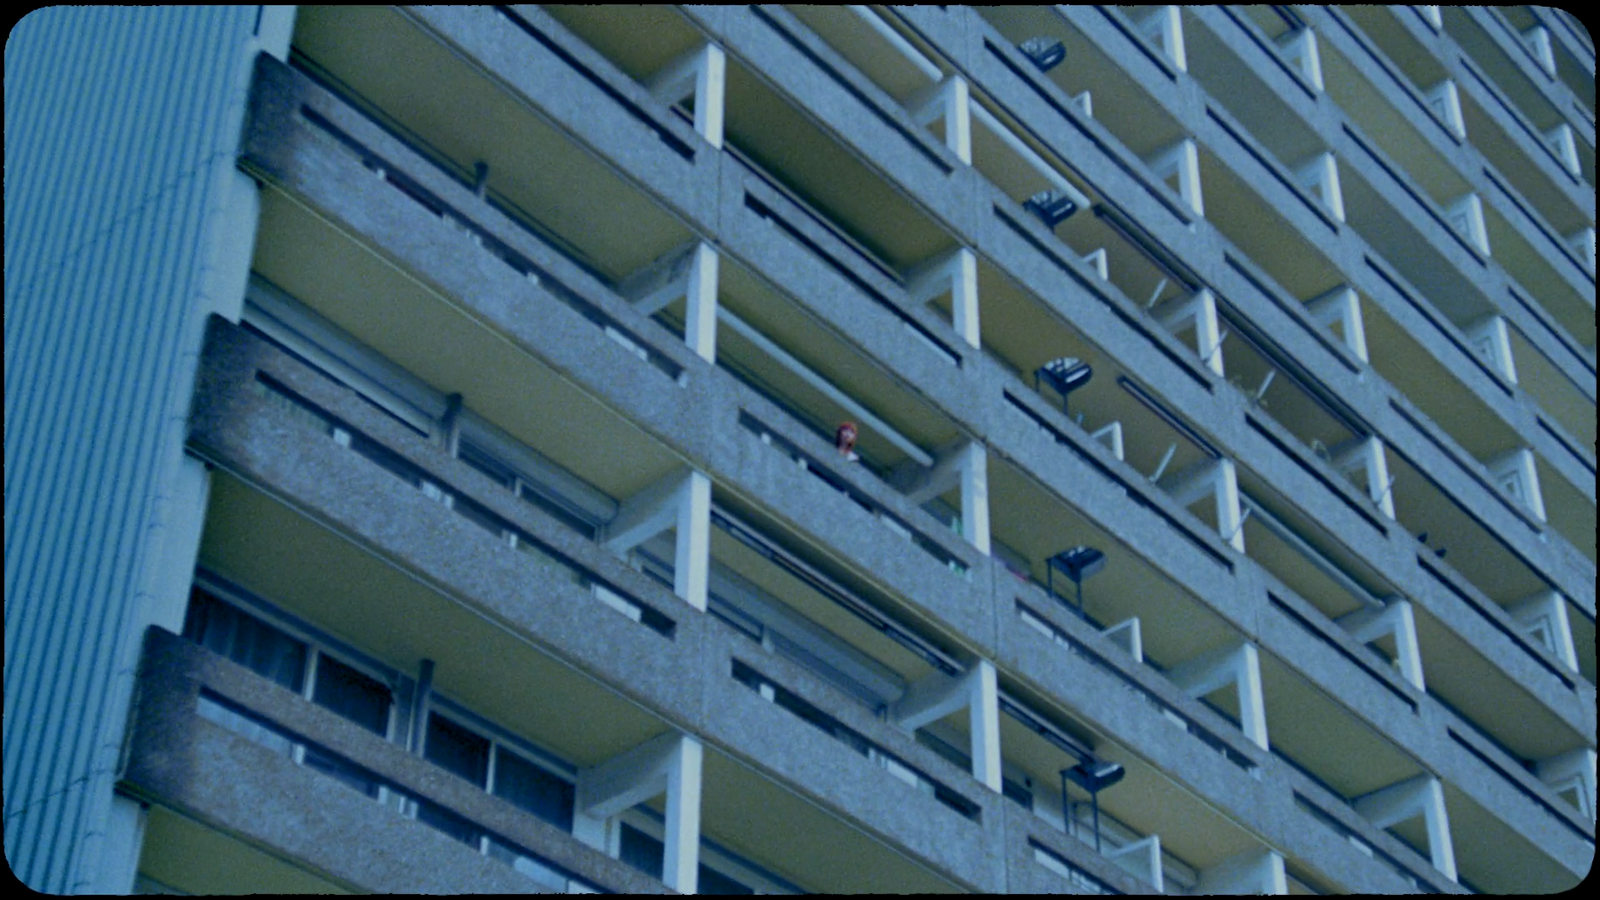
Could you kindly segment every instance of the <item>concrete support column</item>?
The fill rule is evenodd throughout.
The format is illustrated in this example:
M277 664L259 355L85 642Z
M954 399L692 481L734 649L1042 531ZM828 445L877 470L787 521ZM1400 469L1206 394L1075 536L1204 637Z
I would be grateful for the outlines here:
M1464 139L1466 135L1458 88L1453 80L1446 79L1423 93L1428 105L1458 138Z
M146 805L121 793L113 795L105 840L101 845L101 854L96 871L96 880L84 886L82 893L95 894L129 895L133 893L141 854L147 813Z
M1241 729L1247 737L1264 750L1269 749L1258 652L1252 643L1243 643L1205 654L1174 667L1165 674L1175 685L1193 697L1203 697L1225 687L1232 687L1236 692Z
M963 536L984 555L990 554L990 518L987 475L987 451L980 441L963 439L937 453L933 469L906 476L913 486L906 492L907 500L919 506L959 485Z
M1187 71L1185 45L1180 6L1160 6L1135 23L1138 31L1143 37L1157 45L1179 70Z
M709 579L711 482L708 476L691 470L678 506L676 526L675 567L674 591L696 609L703 611L707 608L707 596Z
M1435 776L1424 773L1356 799L1353 803L1355 810L1380 830L1421 815L1424 819L1429 842L1431 864L1453 882L1457 876L1455 861L1441 783Z
M1505 608L1524 636L1549 648L1562 664L1574 672L1579 672L1571 626L1565 603L1558 592L1551 590L1537 593L1514 603Z
M996 794L1002 791L1002 770L999 736L997 674L992 662L980 659L970 670L955 678L936 671L912 684L891 710L892 718L905 730L911 732L964 708L969 711L969 730L971 741L972 775Z
M1396 664L1402 675L1420 691L1426 690L1416 632L1414 608L1406 599L1394 599L1387 606L1376 609L1362 609L1340 617L1337 623L1361 643L1370 643L1384 637L1393 637L1396 649Z
M1564 237L1567 245L1577 256L1591 274L1596 272L1596 229L1590 225Z
M1330 449L1330 462L1339 472L1347 474L1359 471L1365 480L1368 496L1390 519L1394 518L1391 480L1388 473L1386 457L1382 443L1376 436L1367 436Z
M682 56L670 63L648 81L645 87L661 102L672 105L692 96L694 100L694 123L696 131L718 150L722 149L725 106L726 63L724 50L713 44L707 44Z
M708 362L715 363L719 256L714 247L702 241L693 241L665 254L619 283L617 291L643 315L652 315L680 297L685 297L684 339L687 346Z
M1287 33L1279 38L1277 42L1285 56L1299 68L1301 72L1318 92L1322 92L1324 88L1318 46L1315 33L1309 28L1303 28L1297 31Z
M1245 852L1229 858L1201 872L1197 890L1204 894L1251 894L1284 895L1288 893L1288 889L1283 857L1270 849Z
M1323 152L1295 171L1301 185L1316 195L1337 221L1345 222L1345 215L1337 164L1332 152Z
M1224 372L1221 344L1224 336L1221 332L1214 294L1208 289L1203 289L1193 294L1167 301L1154 309L1152 314L1160 324L1174 334L1178 334L1192 327L1195 332L1197 353L1205 364L1220 377Z
M1474 247L1485 256L1490 255L1490 250L1481 199L1476 193L1469 193L1452 202L1445 211L1447 221Z
M1528 448L1518 448L1489 461L1485 464L1491 476L1505 492L1523 503L1534 516L1542 522L1546 520L1546 510L1543 502L1534 455Z
M1106 850L1104 855L1119 867L1152 885L1158 894L1164 891L1163 869L1161 859L1161 845L1159 835L1152 834L1136 841L1131 842L1119 848Z
M913 303L926 303L946 294L951 297L952 326L963 339L973 347L980 347L977 271L977 257L971 249L961 247L919 267L907 276L908 292Z
M665 792L663 883L681 893L692 894L697 890L698 858L703 767L703 746L695 737L671 730L578 775L574 834L594 846L597 833L604 833L607 852L615 855L615 830L605 823L624 811Z
M1222 538L1240 552L1244 552L1243 521L1237 483L1237 474L1233 461L1226 459L1207 459L1171 477L1161 486L1182 506L1187 507L1207 497L1212 498L1216 506L1217 529Z
M957 75L952 75L924 90L909 101L907 106L913 120L920 126L929 127L942 120L944 124L944 144L963 164L972 165L970 88L965 79Z
M1348 286L1341 286L1308 302L1307 310L1316 321L1326 327L1339 326L1342 338L1348 348L1363 362L1370 362L1366 345L1361 310L1358 296L1355 290Z
M664 835L663 883L683 894L697 894L697 884L703 768L703 746L696 738L682 735L667 766Z
M1175 181L1176 190L1197 216L1204 216L1204 206L1199 171L1198 146L1193 139L1185 138L1144 160L1154 174L1163 181ZM1176 11L1177 7L1166 7Z
M1572 793L1581 814L1593 822L1596 817L1596 750L1587 748L1580 748L1536 762L1535 771L1539 779L1558 793Z
M1541 137L1560 161L1565 169L1572 175L1581 177L1582 171L1577 142L1573 130L1568 124L1563 122L1548 131L1542 132Z
M663 478L625 501L607 529L602 545L621 556L670 528L676 531L675 568L675 593L696 609L705 610L709 568L711 482L707 476L695 470L681 470Z
M1509 332L1505 319L1498 315L1492 315L1466 327L1465 332L1473 350L1490 368L1506 377L1513 384L1517 384L1517 376L1509 338Z

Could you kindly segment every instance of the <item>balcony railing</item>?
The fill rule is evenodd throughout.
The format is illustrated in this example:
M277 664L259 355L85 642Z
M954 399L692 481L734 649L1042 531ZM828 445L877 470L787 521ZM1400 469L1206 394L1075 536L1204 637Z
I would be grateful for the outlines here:
M458 779L438 777L435 767L387 740L208 650L156 627L148 631L140 672L133 732L121 788L203 819L226 819L240 812L202 782L218 770L207 767L204 774L172 764L187 755L177 749L205 745L221 732L235 735L285 760L276 784L302 766L311 778L330 778L375 801L367 821L372 833L350 832L347 845L329 849L331 857L341 859L387 851L362 849L362 843L393 832L395 825L378 825L385 817L406 818L435 829L529 878L528 889L577 893L661 891L662 886L627 869L548 824ZM221 754L223 769L232 762L261 770L259 758Z

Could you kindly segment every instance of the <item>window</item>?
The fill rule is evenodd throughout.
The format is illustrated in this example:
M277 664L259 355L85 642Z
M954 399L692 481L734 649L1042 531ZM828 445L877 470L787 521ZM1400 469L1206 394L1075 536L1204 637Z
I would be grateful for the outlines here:
M219 654L296 693L302 692L307 653L306 645L289 637L224 603L196 585L192 590L183 636Z
M387 734L389 717L392 700L390 690L379 682L324 654L318 655L316 684L312 699L316 703L381 736Z
M380 736L388 736L393 697L391 689L384 683L335 658L317 646L297 638L226 601L198 584L192 588L183 636L223 656Z
M493 793L565 831L572 831L575 790L572 784L513 754L497 748Z
M452 719L433 712L429 718L424 754L427 760L559 828L570 833L574 816L575 788L571 782L511 750L502 742L485 736Z
M426 759L482 788L488 788L490 744L488 740L435 714L430 716L424 754Z
M620 859L657 879L662 878L664 859L664 842L626 822L621 825ZM698 893L704 895L748 895L756 893L753 888L709 867L702 863L698 868Z

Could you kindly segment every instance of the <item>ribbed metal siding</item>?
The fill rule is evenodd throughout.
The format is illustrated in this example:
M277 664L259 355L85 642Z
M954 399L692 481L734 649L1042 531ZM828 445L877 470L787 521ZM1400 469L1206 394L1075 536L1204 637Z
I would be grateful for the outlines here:
M105 828L126 704L116 689L118 654L131 629L136 582L165 462L177 453L169 416L191 376L195 348L185 346L204 271L206 216L238 143L238 72L256 23L258 7L149 9L55 8L34 11L13 29L5 52L5 425L4 850L14 872L34 889L55 893L81 889Z

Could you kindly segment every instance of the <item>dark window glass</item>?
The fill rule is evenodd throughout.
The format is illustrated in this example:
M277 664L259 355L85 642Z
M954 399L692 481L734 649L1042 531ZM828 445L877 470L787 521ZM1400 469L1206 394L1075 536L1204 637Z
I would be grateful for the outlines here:
M313 701L379 735L386 735L391 696L389 689L379 682L324 654L319 659Z
M1033 794L1025 785L1004 777L1002 792L1004 796L1021 805L1026 809L1033 810Z
M509 468L495 459L491 455L465 440L458 443L458 458L505 488L513 489L515 485L515 475Z
M469 781L480 788L486 788L489 756L489 741L465 728L437 715L430 715L425 747L425 758L444 769Z
M723 874L701 864L698 869L698 882L697 893L704 895L750 895L755 893L753 889Z
M621 833L620 859L657 879L662 878L664 859L664 844L660 841L624 822Z
M240 611L198 587L193 587L184 630L184 636L280 685L298 693L302 689L307 649L303 643Z
M304 757L305 766L337 780L369 797L377 798L379 790L379 782L374 776L357 766L327 752L313 746L306 746Z
M497 754L494 793L569 833L572 829L575 786L522 759L502 750Z
M468 820L428 801L418 799L417 820L424 823L465 844L477 849L483 832L475 825Z

